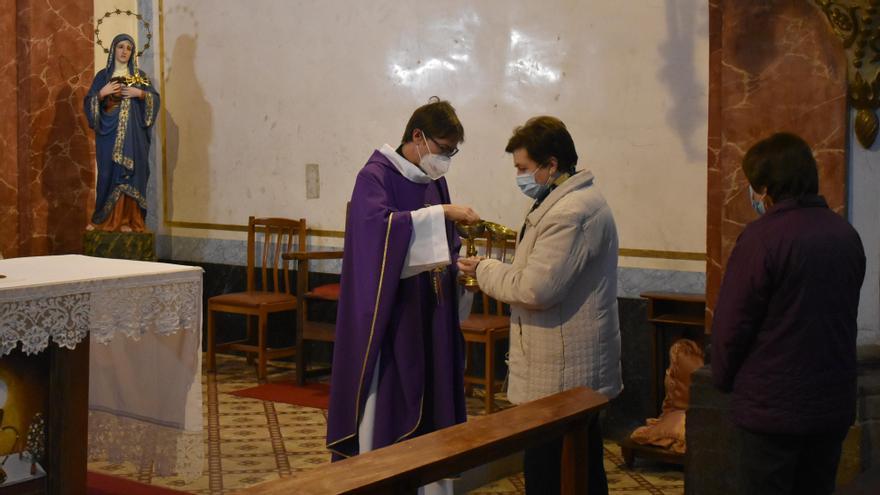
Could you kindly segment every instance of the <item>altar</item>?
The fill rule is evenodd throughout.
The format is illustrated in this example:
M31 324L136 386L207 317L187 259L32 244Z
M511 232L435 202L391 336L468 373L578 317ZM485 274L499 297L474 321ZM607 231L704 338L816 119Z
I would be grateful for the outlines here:
M177 474L190 480L200 475L204 459L202 418L201 361L202 269L198 267L71 255L0 259L0 358L16 350L29 357L50 349L48 389L46 468L49 492L85 493L86 443L89 460L152 462L159 475ZM16 405L6 404L8 411Z

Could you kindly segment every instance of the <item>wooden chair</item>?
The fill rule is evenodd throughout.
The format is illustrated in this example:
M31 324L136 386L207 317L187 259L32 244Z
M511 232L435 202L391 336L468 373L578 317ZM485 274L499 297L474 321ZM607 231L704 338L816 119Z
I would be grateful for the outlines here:
M298 302L296 344L299 351L297 355L297 379L298 385L303 386L307 377L322 373L328 370L309 370L307 348L304 342L311 341L326 342L332 344L335 340L335 324L310 320L308 312L309 302L320 301L330 301L338 303L340 291L340 283L327 284L316 287L310 289L309 273L311 260L319 260L342 259L345 251L308 251L303 248L298 251L285 253L282 257L286 260L294 260L297 264L297 298ZM348 216L350 201L346 205L345 225L348 229Z
M496 342L509 338L510 322L509 316L504 314L504 305L490 298L482 292L482 313L471 313L468 318L461 323L461 328L464 336L467 367L464 378L467 395L472 393L474 384L482 385L485 391L485 406L486 414L492 413L495 408L494 401L494 394L496 387L494 370L496 361L495 350ZM516 240L516 232L494 233L487 230L486 239L486 257L494 257L502 261L507 261L508 255L512 253ZM483 344L485 352L485 371L483 377L475 376L467 373L472 364L471 347L475 344Z
M267 360L296 354L296 346L274 349L267 348L267 322L269 314L286 311L296 311L298 307L297 297L291 293L288 262L282 259L282 254L292 251L296 243L296 249L304 250L306 245L306 219L295 220L282 218L257 218L250 216L248 226L247 263L247 291L209 297L207 315L208 372L216 371L216 351L229 349L247 352L250 362L254 353L258 356L258 380L266 381L266 364ZM244 340L215 344L216 331L214 317L215 312L231 313L245 315L247 319L247 336ZM256 249L259 236L262 247L258 265ZM254 319L257 323L257 344L253 345ZM256 273L259 269L261 276L258 286Z
M308 370L308 352L305 345L305 341L317 341L331 343L335 342L335 324L310 320L308 312L309 301L331 301L339 303L340 283L327 284L309 289L309 261L316 260L343 259L343 251L300 251L285 253L282 257L286 260L295 260L297 264L297 320L296 343L298 351L297 356L297 381L300 386L304 385L306 378L327 371L325 370Z

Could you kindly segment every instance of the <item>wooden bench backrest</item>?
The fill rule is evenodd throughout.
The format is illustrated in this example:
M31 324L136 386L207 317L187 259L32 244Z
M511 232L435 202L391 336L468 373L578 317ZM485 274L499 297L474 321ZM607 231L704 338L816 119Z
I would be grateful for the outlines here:
M237 493L256 495L361 493L372 494L413 494L418 487L543 443L552 438L564 437L563 472L563 494L581 494L586 492L585 460L587 423L591 415L608 404L608 398L584 387L566 391L490 415L473 418L464 423L345 460L319 467L312 471L254 486Z

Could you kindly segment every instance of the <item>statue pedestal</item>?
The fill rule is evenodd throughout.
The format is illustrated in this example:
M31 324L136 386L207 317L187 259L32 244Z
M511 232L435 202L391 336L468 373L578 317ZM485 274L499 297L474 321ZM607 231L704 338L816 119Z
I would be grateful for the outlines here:
M145 261L156 261L155 246L155 234L150 232L108 232L96 230L84 232L84 254L89 256Z

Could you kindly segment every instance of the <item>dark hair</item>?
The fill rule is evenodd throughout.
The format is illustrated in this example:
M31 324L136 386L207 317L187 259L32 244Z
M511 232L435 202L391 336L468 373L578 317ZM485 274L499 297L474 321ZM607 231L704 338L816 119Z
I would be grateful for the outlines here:
M753 189L760 191L766 187L768 195L776 202L818 193L818 174L816 162L809 146L802 138L790 133L777 133L757 143L750 148L743 159L742 168Z
M464 142L464 129L457 116L455 110L449 102L433 95L428 103L416 109L408 121L401 143L406 143L412 141L412 134L415 129L419 129L429 137L437 139L451 139L457 143Z
M504 151L511 153L520 148L525 148L530 158L536 162L542 167L546 167L550 157L556 157L559 171L570 173L574 172L578 159L573 140L564 123L555 117L547 116L538 116L530 119L522 126L515 128Z

